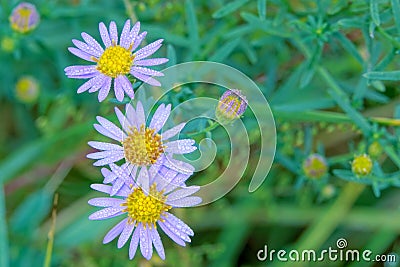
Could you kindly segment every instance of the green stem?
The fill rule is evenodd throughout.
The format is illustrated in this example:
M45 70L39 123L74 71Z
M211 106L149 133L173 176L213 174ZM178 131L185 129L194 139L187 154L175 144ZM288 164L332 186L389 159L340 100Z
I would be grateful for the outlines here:
M199 135L205 133L210 132L219 126L219 123L218 123L214 121L212 122L211 122L209 126L201 131L199 132L197 132L185 134L189 137L191 137Z

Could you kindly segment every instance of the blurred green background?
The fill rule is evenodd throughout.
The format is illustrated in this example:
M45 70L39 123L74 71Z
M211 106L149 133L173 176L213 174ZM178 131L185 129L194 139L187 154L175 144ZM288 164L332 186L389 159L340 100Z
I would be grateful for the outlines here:
M257 260L256 253L266 245L272 249L314 249L318 251L336 246L337 239L346 238L350 249L373 250L373 254L399 254L400 214L399 210L400 162L399 138L400 114L399 98L400 0L316 1L287 0L183 1L109 1L83 0L33 1L41 16L40 25L30 33L22 34L11 29L8 18L19 1L2 0L0 10L0 124L0 266L219 266L398 266L398 263L326 261L317 263L263 262ZM243 72L256 82L270 103L276 121L278 142L275 162L264 184L254 193L248 193L247 189L258 159L260 134L250 110L243 116L250 138L252 156L244 177L234 190L223 198L205 207L175 210L177 214L194 229L195 234L189 247L179 247L162 234L162 239L167 252L165 263L155 255L149 263L138 254L133 261L129 261L127 247L117 250L115 241L104 246L101 242L106 232L118 220L90 221L86 217L96 209L86 203L94 194L88 185L102 181L101 173L85 155L91 151L87 141L101 138L92 127L96 115L112 117L115 101L111 100L99 104L94 94L76 94L76 90L83 81L66 79L63 69L68 65L87 64L67 51L73 38L80 39L80 32L87 32L99 40L98 23L115 20L120 29L127 18L141 21L143 30L148 30L146 43L164 37L164 45L156 55L170 59L167 65L196 60L207 60L225 63ZM229 159L229 144L224 145L225 131L216 128L211 135L218 145L217 158L209 168L191 177L192 184L206 184L222 172ZM208 89L207 85L194 84L178 88L171 100L175 104L200 96L218 97L222 91ZM362 177L352 172L351 163L355 156L366 153L373 160L372 172ZM316 152L327 160L321 176L311 177L305 167L307 157ZM17 83L25 76L31 77L28 86L39 92L30 99ZM51 216L55 193L58 199L55 223Z

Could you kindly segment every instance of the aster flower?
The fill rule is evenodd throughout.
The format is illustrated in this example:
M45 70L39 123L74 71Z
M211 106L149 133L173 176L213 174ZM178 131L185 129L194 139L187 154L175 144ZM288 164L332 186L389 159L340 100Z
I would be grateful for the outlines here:
M93 206L104 208L90 215L88 219L95 220L102 220L118 216L125 217L121 221L110 230L104 237L103 242L105 244L110 242L119 236L117 246L119 248L123 247L131 237L129 248L129 258L133 259L140 243L140 250L142 255L148 260L152 257L153 245L161 259L165 259L165 254L163 245L158 232L159 228L176 243L182 246L186 246L186 242L191 242L190 236L194 235L193 230L182 221L169 212L173 208L196 206L201 203L201 198L196 196L191 196L201 188L197 186L183 187L179 187L169 179L159 174L152 176L145 167L140 170L136 180L121 167L114 165L115 170L110 173L116 176L125 177L125 183L117 192L115 197L103 197L90 199L88 203ZM93 184L91 187L95 190L108 194L112 192L112 186L100 184ZM184 179L177 184L184 184Z
M105 49L91 36L84 32L81 35L84 42L74 39L72 41L76 47L69 47L68 50L73 54L85 60L96 63L95 65L78 65L65 68L65 73L69 78L82 79L90 79L77 89L78 94L87 91L91 93L99 90L98 99L101 102L106 98L110 90L112 81L115 95L118 101L122 101L124 97L124 92L131 98L135 97L132 85L126 76L130 74L136 78L151 85L160 86L160 83L150 76L163 76L163 73L146 67L163 64L169 60L165 58L159 58L145 59L157 51L162 45L163 39L160 39L144 47L133 53L138 47L145 37L148 32L143 32L139 34L140 26L140 22L137 22L131 29L130 20L126 20L118 43L118 33L116 23L112 20L108 30L103 22L99 23L99 30Z
M19 4L13 9L13 10L9 18L11 28L17 32L23 33L27 33L35 29L38 25L40 21L40 15L37 10L35 6L35 5L32 4L27 2L23 2Z
M174 141L169 140L180 132L186 124L182 123L164 132L160 132L168 118L171 110L171 105L162 104L157 108L148 126L146 123L145 113L141 102L139 101L135 110L132 105L128 103L125 110L126 117L118 108L114 109L122 128L117 127L115 124L102 117L98 116L97 120L99 124L94 125L95 129L101 134L119 142L119 144L93 141L87 143L92 147L101 151L88 154L87 157L91 159L96 159L94 166L102 166L117 162L123 159L130 165L137 166L138 169L151 167L155 170L163 165L178 169L183 173L190 173L190 165L173 159L173 154L183 154L190 153L197 149L194 145L195 141L191 139L174 140Z
M220 98L215 112L217 118L222 122L229 122L238 119L245 111L247 107L247 101L245 97L240 90L236 89L230 89L226 91Z

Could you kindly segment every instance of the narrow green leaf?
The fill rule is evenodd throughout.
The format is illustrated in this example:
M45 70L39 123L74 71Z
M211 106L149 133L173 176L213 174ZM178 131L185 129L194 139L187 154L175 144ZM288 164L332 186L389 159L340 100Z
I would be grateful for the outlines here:
M300 88L303 88L307 86L311 81L314 76L316 68L317 65L321 57L322 53L322 45L318 45L313 54L312 57L307 60L303 66L304 66L303 71L303 73L300 79Z
M176 52L174 46L173 46L169 44L167 47L167 57L169 60L167 64L167 66L171 66L176 65L177 61Z
M383 72L375 71L377 72L372 71L374 72L369 72L364 74L363 76L366 78L376 80L381 80L396 81L400 80L400 71L391 71Z
M88 129L92 127L91 124L86 123L81 125L77 125L59 133L59 134L48 138L46 137L32 142L25 145L11 154L0 163L0 182L4 182L12 178L16 175L23 169L31 164L36 160L41 157L48 156L49 153L45 153L52 147L55 142L59 142L61 141L65 144L66 141L70 142L72 140L82 140L82 136L87 134Z
M379 10L378 1L376 0L370 0L370 11L372 19L376 26L380 26L381 20L380 22Z
M370 133L371 127L367 120L358 112L351 106L350 101L347 95L343 91L333 78L325 69L320 67L318 70L319 74L323 77L329 86L328 92L337 103L347 114L360 129L366 134Z
M11 218L11 222L12 230L16 232L20 232L28 234L35 230L50 211L52 205L52 201L53 193L45 190L40 190L33 193L29 196L20 204L13 214Z
M374 80L371 82L371 86L372 86L377 90L380 92L384 92L386 91L386 87L385 87L384 83L379 80Z
M186 19L189 36L191 40L191 42L198 42L199 39L198 24L195 9L192 0L186 0L185 3L185 7ZM191 43L191 46L196 45L195 43Z
M340 94L336 91L335 90L331 88L327 90L332 97L337 103L347 114L353 121L362 131L364 134L368 134L371 130L371 127L367 120L358 112L352 107L348 98L344 95Z
M278 26L273 24L274 23L268 20L263 20L256 16L250 13L246 12L241 12L241 17L255 28L260 29L267 33L275 36L284 38L288 38L292 36L292 33L281 27Z
M340 19L337 23L338 26L345 29L352 28L362 28L364 23L364 22L357 17L358 18L348 18Z
M250 62L250 63L254 65L257 61L258 60L256 52L252 46L246 41L242 41L241 43L241 47L245 53L248 58Z
M397 33L400 34L400 4L399 0L391 0L392 10L395 22L396 27L397 29Z
M258 12L260 19L266 19L267 7L266 0L258 0L257 4Z
M0 266L4 267L8 267L9 265L9 248L7 232L6 214L5 201L3 185L1 183L0 188Z
M220 62L226 59L233 51L238 45L242 39L238 38L228 42L217 50L209 59L211 61L215 61Z
M0 172L1 174L0 181L4 182L14 177L20 170L24 168L31 163L40 156L43 152L45 150L53 143L53 139L41 139L28 144L15 151L0 164Z
M214 12L212 16L215 19L217 19L225 16L235 11L249 1L247 0L236 0L231 2Z
M363 64L363 59L355 46L351 41L342 34L340 32L336 32L335 35L335 36L340 42L344 49L348 52L361 64Z

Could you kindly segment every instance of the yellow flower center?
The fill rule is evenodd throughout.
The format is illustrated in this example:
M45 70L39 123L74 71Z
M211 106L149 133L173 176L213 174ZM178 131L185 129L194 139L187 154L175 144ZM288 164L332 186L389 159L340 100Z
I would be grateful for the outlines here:
M118 45L113 42L112 46L108 47L97 61L97 68L101 73L110 77L115 78L120 75L125 75L129 73L135 56L129 50Z
M352 163L352 171L355 175L360 176L364 176L370 174L372 170L373 164L372 160L371 159L367 154L363 154L356 157L354 159Z
M163 195L163 191L159 192L157 191L155 182L150 187L149 193L150 194L146 195L141 188L135 188L131 194L127 197L126 202L120 205L127 207L123 211L128 213L129 218L128 221L131 224L135 222L137 226L140 222L145 226L153 227L152 226L156 227L155 223L159 220L161 220L161 215L165 215L165 212L171 209L171 206L165 204L166 200L166 196Z
M164 151L164 147L161 139L161 135L155 133L155 129L146 128L143 124L138 131L136 128L131 128L131 131L128 135L122 142L124 150L125 157L127 161L135 165L141 166L145 166L150 165L155 163L160 156Z

